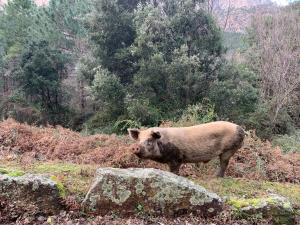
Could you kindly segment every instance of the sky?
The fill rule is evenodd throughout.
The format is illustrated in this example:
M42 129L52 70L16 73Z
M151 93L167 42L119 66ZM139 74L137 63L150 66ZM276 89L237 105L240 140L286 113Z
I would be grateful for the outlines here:
M287 5L288 4L288 0L272 0L272 1L277 3L279 5Z

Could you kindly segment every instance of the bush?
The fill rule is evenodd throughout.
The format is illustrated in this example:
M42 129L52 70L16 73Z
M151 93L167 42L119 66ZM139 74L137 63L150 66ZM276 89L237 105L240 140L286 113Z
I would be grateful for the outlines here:
M47 110L41 110L42 114L43 114L42 119L43 117L43 123L45 124L49 122L50 123L54 125L60 125L69 128L73 127L72 126L72 121L75 116L76 118L76 112L72 109L66 106L60 106L55 109L56 110L51 110L45 111Z
M105 111L109 111L112 116L114 120L123 113L124 93L124 88L120 82L119 78L105 69L99 68L95 75L95 78L91 87L93 95L97 103L97 107L100 108Z
M88 134L103 133L111 134L113 131L114 118L112 118L112 113L111 115L110 111L107 111L103 110L105 111L100 111L98 112L88 120L85 124L86 129Z
M127 129L132 128L140 128L141 126L141 124L139 122L131 120L120 120L116 121L113 127L114 132L118 134L125 134L127 133Z
M246 122L245 120L245 124L248 128L255 129L256 129L256 133L260 138L267 139L271 139L274 134L287 134L293 132L295 128L294 127L292 118L291 118L286 109L282 109L279 113L276 121L271 121L270 110L270 104L266 103L262 104L259 104L256 109L256 111L250 114L249 118Z
M230 120L239 123L243 124L248 119L249 115L255 111L258 100L258 90L256 86L257 80L257 76L251 71L247 68L240 65L233 65L229 64L224 66L221 70L217 81L215 81L211 87L210 92L210 97L216 106L217 115L218 114L222 120Z
M214 109L214 105L212 104L211 103L209 99L205 99L200 103L196 103L198 104L188 106L186 110L183 113L181 117L175 124L175 126L189 126L198 124L207 123L216 120L217 116Z
M157 124L161 119L161 115L158 109L150 105L150 103L148 99L128 99L127 97L126 105L127 105L126 109L127 109L128 116L131 120L136 121L142 125L147 126L152 126Z
M23 123L34 124L38 125L42 123L42 118L41 111L36 107L32 104L29 104L26 100L24 96L21 92L17 90L5 100L0 101L0 115L2 119L12 118L17 121Z
M280 146L284 153L294 153L299 152L300 154L300 129L297 129L293 134L289 135L281 135L275 136L272 142L273 145L276 146Z

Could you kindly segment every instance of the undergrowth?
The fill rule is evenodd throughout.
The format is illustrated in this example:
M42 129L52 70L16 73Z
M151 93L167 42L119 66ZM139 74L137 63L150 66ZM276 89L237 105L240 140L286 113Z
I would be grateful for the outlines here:
M280 147L284 153L300 153L300 129L298 129L291 135L283 135L277 136L273 139L272 144L275 146L280 146Z
M6 120L0 124L0 156L3 160L17 162L21 165L29 165L42 162L53 161L57 161L67 165L63 168L67 170L80 170L77 168L68 168L67 163L90 165L101 167L114 167L125 168L134 167L143 168L148 167L166 170L168 166L148 160L142 160L136 157L131 151L131 145L133 143L128 136L106 135L98 135L85 136L73 131L59 127L48 127L40 128L18 123L12 120ZM231 158L229 166L225 174L232 177L281 182L300 183L300 154L283 154L279 147L273 148L271 143L262 141L252 132L245 140L244 146ZM187 164L183 165L180 171L183 176L189 176L197 178L204 178L213 176L219 165L218 160L213 160L207 164ZM45 172L50 168L44 168Z

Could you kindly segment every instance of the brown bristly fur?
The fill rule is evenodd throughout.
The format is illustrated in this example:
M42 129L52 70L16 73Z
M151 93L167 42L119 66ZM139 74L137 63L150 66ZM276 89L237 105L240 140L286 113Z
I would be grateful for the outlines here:
M195 163L202 162L206 163L216 157L220 158L221 167L218 175L223 176L228 164L229 160L239 148L241 148L244 138L244 130L239 126L230 122L218 121L189 127L163 128L156 127L145 130L130 129L129 132L132 138L139 141L139 146L137 149L137 155L142 158L146 158L163 163L168 163L170 167L171 172L178 173L180 165L183 163ZM147 144L150 140L152 146Z

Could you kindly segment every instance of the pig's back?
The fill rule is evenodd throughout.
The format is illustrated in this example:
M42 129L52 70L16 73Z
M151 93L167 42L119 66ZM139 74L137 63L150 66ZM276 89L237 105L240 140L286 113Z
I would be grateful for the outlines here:
M224 151L232 146L237 139L238 133L238 125L228 122L222 121L213 122L189 127L169 128L159 128L162 135L162 142L174 144L184 155L185 160L188 162L209 161L212 158L219 155Z

